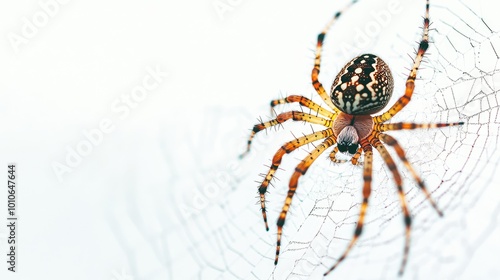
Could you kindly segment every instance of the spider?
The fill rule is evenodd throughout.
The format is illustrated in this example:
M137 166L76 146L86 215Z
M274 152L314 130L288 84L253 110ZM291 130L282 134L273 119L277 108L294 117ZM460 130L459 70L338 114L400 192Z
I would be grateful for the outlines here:
M322 143L316 146L296 167L289 182L289 190L277 222L277 242L275 260L275 266L278 262L284 223L301 176L305 174L314 161L329 148L333 147L329 156L331 161L338 163L346 162L335 157L338 152L349 154L353 165L357 165L360 157L364 154L362 200L358 219L353 236L344 252L324 275L328 274L344 260L357 241L361 234L371 192L373 148L377 150L392 174L397 190L404 218L405 232L405 239L403 255L399 275L403 274L409 253L411 226L412 221L402 186L402 179L394 161L384 144L392 147L427 199L438 215L442 217L442 213L426 188L424 183L407 159L404 150L396 139L385 132L397 130L409 130L421 128L438 128L463 124L463 122L445 123L429 123L421 124L404 122L396 123L386 123L409 103L413 94L418 69L429 44L429 0L426 1L425 14L423 22L423 33L416 52L412 68L407 78L405 93L386 111L379 115L371 116L381 111L389 102L393 89L393 77L387 64L378 56L371 54L362 54L349 61L336 76L329 96L318 79L324 38L333 23L357 0L353 0L349 5L335 14L317 38L314 66L311 75L313 87L331 111L322 107L306 97L295 95L271 101L271 108L279 104L298 103L303 107L308 108L317 114L311 114L300 111L291 111L278 114L275 119L255 125L249 138L246 151L242 156L249 152L252 140L258 132L289 120L307 122L324 126L326 129L295 139L286 143L274 154L270 168L259 187L261 210L267 232L269 228L266 213L265 196L269 185L284 156L302 146L323 139Z

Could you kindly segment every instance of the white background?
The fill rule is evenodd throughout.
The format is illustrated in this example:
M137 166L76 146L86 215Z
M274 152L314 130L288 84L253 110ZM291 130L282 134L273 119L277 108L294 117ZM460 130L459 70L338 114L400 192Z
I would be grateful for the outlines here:
M214 219L204 221L182 214L200 186L205 186L218 173L231 173L226 164L234 161L243 148L248 132L258 116L268 117L268 100L287 94L313 95L309 79L316 36L333 13L343 6L335 2L245 1L68 1L51 6L52 15L43 23L43 1L3 1L0 5L0 96L0 164L6 169L7 163L16 162L18 170L18 273L10 273L2 260L0 267L1 279L175 279L256 278L242 271L226 274L232 268L229 262L216 273L201 273L207 259L217 259L220 253L207 247L226 248L215 240L190 235L191 227L215 227L232 219L255 224L263 238L271 240L260 259L251 259L266 268L271 267L274 235L264 232L254 197L256 176L270 157L275 146L268 148L262 137L259 154L243 162L238 184L231 184L231 189L219 190L209 202L216 200L230 201L225 213L210 212L211 206L202 207L205 216ZM408 41L414 40L419 31L424 3L413 3L402 6L404 10L392 18L396 23L386 27L366 49L394 58L403 57L407 61L394 61L393 72L400 76L409 65L406 54L391 54L387 47L396 44L383 36L397 33L409 36ZM477 219L491 219L489 234L468 261L463 279L499 274L494 260L499 250L498 211L488 209L475 213ZM58 176L53 166L66 163L69 151L85 141L84 131L96 130L103 119L109 119L114 128L77 163L70 167L71 171ZM125 117L112 108L124 95L129 97L155 67L169 74ZM373 9L377 4L360 1L344 21L335 26L333 38L348 38L360 21L357 15ZM326 46L325 61L331 65L321 73L326 88L344 61L327 60L344 54L332 44ZM482 17L495 20L493 1L481 1L477 6ZM31 22L42 21L29 36L22 35L26 19ZM0 253L5 257L7 229L0 226ZM0 213L6 213L6 186L0 196ZM499 182L497 175L492 182L477 181L477 188L485 188ZM352 279L358 279L352 268L361 269L355 260L349 264ZM241 243L242 248L234 250L242 257L251 244ZM25 39L19 46L12 43L13 33ZM389 277L395 276L398 265L386 267ZM488 195L498 202L499 190ZM228 10L218 10L216 6L225 4ZM278 139L288 139L289 135L281 133ZM252 210L255 215L245 216L246 210ZM417 274L409 274L416 279L426 276ZM187 239L202 240L188 244Z

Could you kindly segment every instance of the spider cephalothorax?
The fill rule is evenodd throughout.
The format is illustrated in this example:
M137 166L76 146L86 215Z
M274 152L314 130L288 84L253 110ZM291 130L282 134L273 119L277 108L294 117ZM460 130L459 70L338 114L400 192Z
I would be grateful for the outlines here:
M348 152L351 154L355 154L358 149L359 144L359 140L366 138L371 132L373 127L374 123L370 115L358 115L360 116L351 115L341 112L340 112L337 117L334 121L332 126L334 135L337 137L337 146L340 152Z
M297 102L303 107L310 109L311 113L300 111L290 111L279 114L275 119L254 125L245 154L250 150L253 137L260 131L290 120L307 122L324 126L326 129L294 139L284 144L274 155L271 166L258 189L262 214L267 231L268 229L265 195L268 187L281 163L283 156L307 144L322 140L297 166L289 181L289 189L281 212L277 221L277 242L275 260L277 265L280 251L283 227L301 176L305 174L313 162L328 149L332 148L329 158L336 163L346 162L335 157L338 152L347 152L352 155L351 162L356 165L360 156L364 154L362 200L358 221L353 236L346 249L336 262L325 274L326 275L345 259L361 234L371 191L373 148L377 150L392 174L396 187L402 210L405 227L405 240L403 258L399 272L402 274L406 263L410 246L411 218L402 186L403 181L394 160L386 148L386 144L392 147L427 199L438 214L443 215L427 190L424 183L413 168L406 157L405 152L396 139L386 133L395 130L426 128L436 128L463 124L463 122L445 123L419 124L403 122L399 123L386 123L409 103L413 94L417 72L429 44L429 0L427 0L422 35L410 72L406 81L406 89L403 95L388 109L380 115L370 116L384 108L388 103L393 91L393 78L388 66L383 60L373 54L363 54L350 61L338 74L333 84L330 97L318 79L323 41L327 31L343 12L338 12L318 36L315 61L311 77L313 86L321 98L331 111L322 107L308 98L298 95L294 95L271 101L271 107L281 104ZM351 4L358 1L353 0Z

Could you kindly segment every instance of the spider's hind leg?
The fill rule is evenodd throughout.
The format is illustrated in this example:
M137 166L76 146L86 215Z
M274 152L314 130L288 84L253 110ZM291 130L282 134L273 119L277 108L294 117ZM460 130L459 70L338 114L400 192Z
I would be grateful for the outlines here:
M399 272L399 276L403 274L407 262L409 251L410 246L411 224L412 220L410 214L407 204L406 197L402 187L402 179L394 161L383 144L376 138L371 139L371 144L378 150L384 161L393 175L393 178L396 184L402 210L403 211L405 227L405 241L403 257Z
M411 164L410 164L405 155L405 151L404 150L397 141L396 139L389 135L385 134L380 134L379 139L390 146L394 148L398 156L401 160L414 179L417 183L423 193L434 209L435 209L439 216L443 215L442 211L438 208L436 203L428 191L424 183L418 175Z

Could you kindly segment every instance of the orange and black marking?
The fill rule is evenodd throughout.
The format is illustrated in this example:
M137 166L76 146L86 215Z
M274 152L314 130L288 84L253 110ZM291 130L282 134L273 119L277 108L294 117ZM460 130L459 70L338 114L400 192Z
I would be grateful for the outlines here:
M375 55L371 54L363 54L351 60L340 70L333 83L331 89L331 99L336 107L346 114L355 115L367 115L378 112L387 105L393 92L394 84L392 74L388 66L382 59Z

